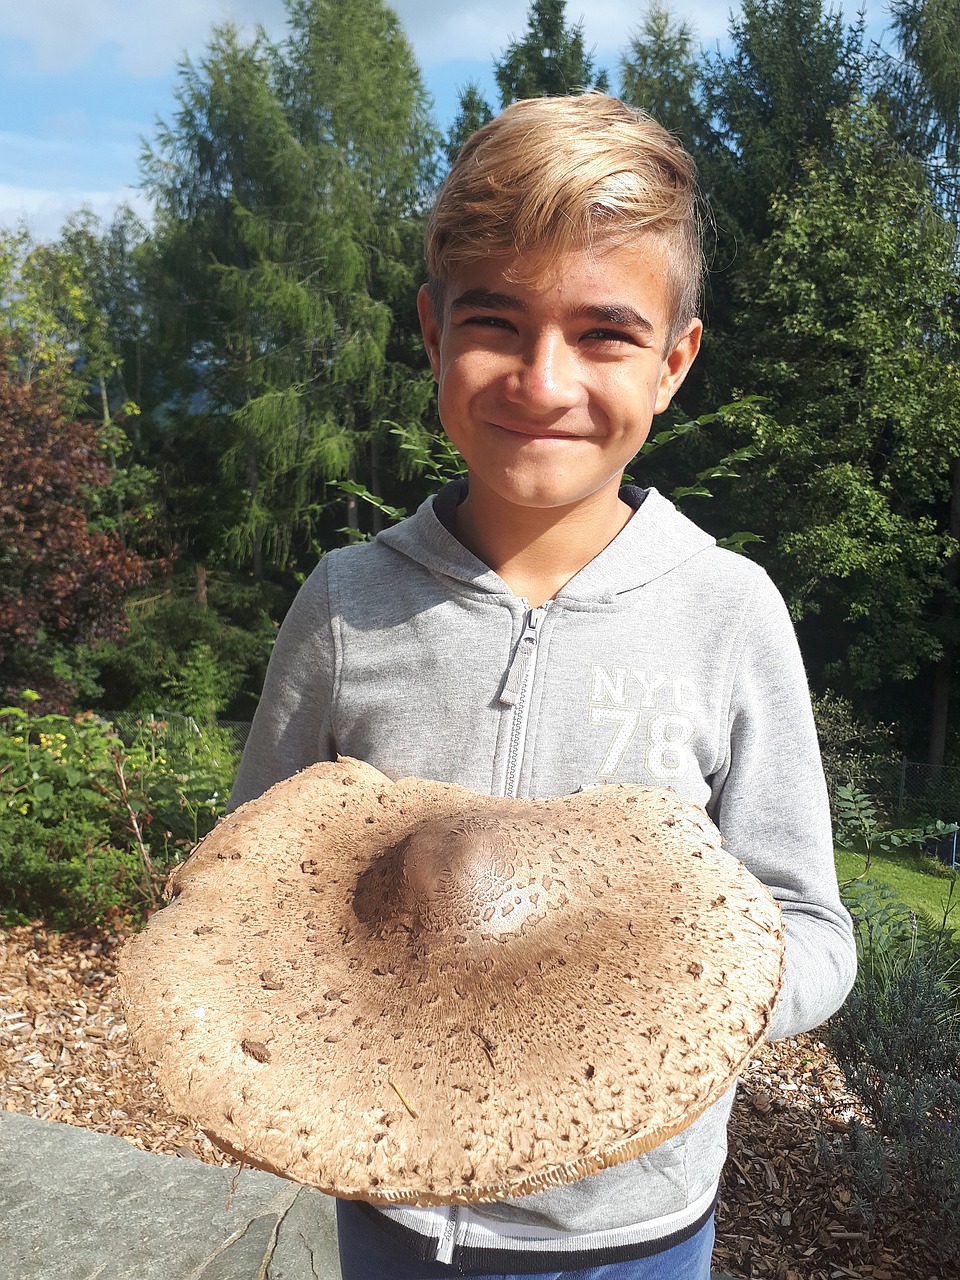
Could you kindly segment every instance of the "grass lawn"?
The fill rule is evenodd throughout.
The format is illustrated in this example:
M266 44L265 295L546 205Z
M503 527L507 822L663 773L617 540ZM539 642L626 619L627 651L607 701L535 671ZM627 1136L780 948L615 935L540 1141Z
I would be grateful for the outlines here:
M899 898L913 910L924 913L935 924L942 922L952 884L954 887L953 896L950 900L951 912L949 919L955 931L960 930L960 884L956 884L958 875L934 859L906 851L875 854L865 878L871 881L888 886ZM838 877L842 888L844 882L860 876L864 869L864 859L857 855L838 850L835 855Z

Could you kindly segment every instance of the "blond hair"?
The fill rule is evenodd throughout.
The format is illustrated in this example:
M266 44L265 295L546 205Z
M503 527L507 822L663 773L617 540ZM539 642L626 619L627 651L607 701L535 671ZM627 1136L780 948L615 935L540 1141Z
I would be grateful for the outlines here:
M648 233L659 236L670 262L675 287L670 347L683 327L699 313L704 267L700 206L695 163L679 142L650 116L602 93L516 101L466 141L441 189L428 223L425 246L430 290L439 316L445 286L459 268L497 254L524 260L510 275L526 282L550 270L566 253L631 245Z

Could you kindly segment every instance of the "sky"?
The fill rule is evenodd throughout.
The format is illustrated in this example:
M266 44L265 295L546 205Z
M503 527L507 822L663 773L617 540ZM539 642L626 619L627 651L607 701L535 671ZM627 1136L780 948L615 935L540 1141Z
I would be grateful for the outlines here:
M213 26L228 19L250 33L258 23L276 38L284 32L284 0L66 0L0 0L0 228L12 228L22 221L36 239L54 238L68 215L85 206L106 221L123 201L147 217L150 205L139 187L141 146L156 135L157 120L173 118L178 65L183 57L201 58ZM414 50L442 126L449 124L455 114L459 87L478 79L491 103L498 101L492 75L492 60L525 31L529 0L395 0L394 7ZM612 88L616 88L618 55L642 16L645 0L592 0L582 20L587 48L592 50L596 65L610 70ZM731 7L706 0L671 0L669 11L692 24L698 44L711 51L725 43ZM869 0L865 5L869 33L879 35L884 25L883 0ZM576 0L569 0L566 12L571 23L582 19ZM852 17L861 5L854 0L841 6Z

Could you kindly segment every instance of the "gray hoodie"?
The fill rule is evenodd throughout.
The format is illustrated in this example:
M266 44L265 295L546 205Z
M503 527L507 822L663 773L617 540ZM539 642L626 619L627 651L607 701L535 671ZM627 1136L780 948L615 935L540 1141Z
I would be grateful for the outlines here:
M548 798L604 781L667 785L708 810L731 852L774 891L785 917L788 959L771 1035L789 1035L817 1026L841 1004L854 978L855 952L850 922L838 896L828 804L802 662L784 602L761 568L717 545L653 489L621 492L636 512L615 540L542 608L533 610L452 536L453 512L464 491L455 483L374 541L327 554L301 590L281 629L231 799L231 809L316 760L353 755L394 777L411 775L453 782L490 794ZM590 1265L649 1253L691 1235L712 1210L725 1153L732 1090L685 1131L647 1155L563 1187L493 1205L439 1209L394 1208L377 1211L420 1255L464 1266L519 1271Z

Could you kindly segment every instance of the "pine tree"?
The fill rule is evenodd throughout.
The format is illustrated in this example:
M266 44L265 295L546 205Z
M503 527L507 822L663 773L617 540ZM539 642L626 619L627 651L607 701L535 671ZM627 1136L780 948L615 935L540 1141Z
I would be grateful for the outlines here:
M582 22L569 27L566 20L566 0L531 0L526 33L521 39L512 41L495 64L495 73L503 108L515 100L546 95L562 96L596 89L605 92L609 86L606 71L595 73L593 57L585 50Z
M381 437L384 418L424 417L429 389L406 338L397 339L395 315L413 307L419 255L418 221L431 176L435 140L418 71L393 14L376 0L290 0L290 35L277 46L260 36L246 45L229 26L218 30L202 63L182 67L177 117L147 157L147 175L158 204L157 263L169 333L180 342L181 412L218 431L217 453L228 487L243 486L242 511L226 501L223 545L235 560L247 559L258 577L267 562L283 566L295 546L308 543L323 500L323 484L371 465L371 446Z
M830 148L832 112L856 99L863 83L862 21L848 29L839 10L824 11L822 0L745 0L740 18L731 19L732 52L710 59L705 77L706 105L717 129L718 150L705 166L720 220L729 224L741 240L763 240L770 227L769 203L774 194L786 192L800 177L802 162L811 148Z
M631 36L620 61L621 98L632 106L645 110L678 137L688 150L698 151L707 128L702 100L701 69L694 51L694 31L689 22L674 20L666 6L654 2L645 12L641 25Z
M448 165L452 165L461 147L471 135L490 121L493 117L493 111L482 95L479 85L475 82L470 82L460 92L458 113L444 141L444 150Z
M955 221L960 213L960 0L891 0L890 14L900 56L880 59L878 92L895 123L906 148L923 159L933 187L943 208Z

